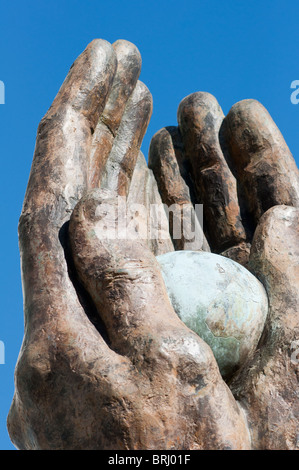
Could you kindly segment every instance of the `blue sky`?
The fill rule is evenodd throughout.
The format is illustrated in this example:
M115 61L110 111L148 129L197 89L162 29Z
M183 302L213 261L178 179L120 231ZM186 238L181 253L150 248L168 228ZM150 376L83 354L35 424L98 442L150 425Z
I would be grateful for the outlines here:
M207 91L215 95L226 114L234 103L245 98L257 98L268 110L282 132L298 164L299 160L299 141L298 136L299 106L291 103L291 82L299 79L298 42L299 3L295 1L253 0L142 1L62 0L16 0L12 2L1 2L0 23L0 79L5 85L5 104L0 106L1 199L0 204L2 218L0 240L2 265L0 282L1 290L0 339L5 345L5 364L0 364L0 450L13 449L6 430L6 418L13 394L13 373L23 335L23 317L17 227L32 160L38 123L49 107L72 63L93 38L102 38L112 42L118 39L126 39L136 44L142 54L143 64L140 79L145 82L153 95L154 111L142 148L146 156L151 136L164 125L176 125L176 112L180 101L187 95L196 91Z

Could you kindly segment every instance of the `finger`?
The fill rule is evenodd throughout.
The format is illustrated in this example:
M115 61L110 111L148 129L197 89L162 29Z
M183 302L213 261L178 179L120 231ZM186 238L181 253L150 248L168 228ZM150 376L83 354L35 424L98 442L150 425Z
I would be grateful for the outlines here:
M117 65L117 59L113 48L107 41L100 39L94 39L86 48L73 64L54 101L46 116L48 120L57 113L66 111L66 109L70 108L83 114L89 121L90 125L93 130L105 105L109 92L111 88Z
M25 317L26 322L32 322L34 317L38 323L51 322L52 313L56 312L55 317L70 315L73 321L75 317L71 312L77 312L80 317L82 308L78 301L77 294L70 280L65 258L65 224L69 219L70 212L85 188L85 169L89 138L91 137L90 126L94 114L85 115L85 108L93 102L95 96L100 98L97 105L100 109L104 107L106 97L114 75L116 60L113 48L106 41L96 40L90 44L73 65L52 106L39 127L34 158L19 224L19 232L25 311L29 311L30 315ZM65 293L62 300L59 291ZM32 327L27 332L33 332Z
M222 133L243 192L246 199L247 208L253 220L255 227L263 213L273 206L283 204L293 206L299 206L299 173L294 160L280 132L267 111L257 100L242 100L233 106L224 120Z
M86 194L75 208L70 221L70 238L73 255L78 274L85 287L90 293L107 327L112 348L130 358L141 378L148 377L153 389L159 392L157 406L165 400L168 405L169 385L178 391L181 400L186 407L182 413L188 420L188 428L192 432L186 431L185 442L197 448L249 448L249 438L243 414L237 406L229 389L223 381L210 348L195 334L184 325L174 311L170 303L156 258L139 240L132 240L128 237L122 240L111 237L118 218L115 193L98 189ZM103 233L103 218L109 235L105 240ZM211 440L211 435L216 437Z
M251 243L249 242L245 242L245 241L240 243L221 252L220 254L237 262L247 268L248 268L249 257L250 255Z
M182 174L187 178L186 172L183 166L185 162L182 153L182 145L180 133L176 127L160 129L153 137L150 145L148 166L152 169L156 179L162 200L168 209L169 214L170 232L172 236L174 245L176 250L193 250L202 249L206 251L210 250L191 200L190 189L192 182L187 180L189 184L188 186Z
M33 414L33 422L40 422L40 409L44 409L46 417L51 408L61 412L61 408L49 397L45 409L42 403L40 391L46 390L50 375L53 386L60 377L68 377L75 391L78 387L78 378L85 367L89 368L90 378L115 372L116 366L128 370L127 361L111 351L85 312L70 277L66 260L66 244L67 222L71 211L86 186L86 173L85 169L91 136L91 129L103 108L115 74L116 60L114 49L106 41L96 40L90 44L73 65L53 104L39 126L34 158L19 225L19 234L24 302L25 334L16 369L16 392L10 415L16 426L24 422L29 435L15 437L32 446L30 440L35 433L22 410L31 409ZM80 382L84 390L89 388L89 380L86 376L86 381ZM77 400L73 392L70 404Z
M141 56L136 46L128 41L122 40L118 40L113 45L117 59L117 68L105 107L102 113L94 133L90 157L88 181L88 188L98 187L107 159L112 147L114 138L116 134L121 121L125 106L135 87L141 70Z
M25 311L31 311L39 322L49 321L52 317L51 312L56 312L56 316L63 315L67 316L67 312L76 311L81 315L81 307L74 287L70 281L65 258L65 224L69 219L70 212L85 188L85 171L88 143L91 136L90 124L94 117L94 110L85 116L86 107L93 102L96 95L99 99L97 106L103 108L115 71L116 58L113 48L106 41L96 40L90 44L73 65L52 106L39 127L34 158L19 224L19 232ZM60 288L65 294L61 300L58 292ZM25 317L26 321L34 320L30 317Z
M132 216L131 222L134 226L136 231L144 242L155 256L175 250L169 233L168 221L158 189L156 181L151 171L148 167L143 154L139 152L132 178L129 192L127 200L127 205Z
M142 240L134 238L128 226L126 233L120 233L121 216L126 217L126 212L120 215L119 201L114 192L98 189L86 194L77 205L73 212L71 217L69 234L74 261L79 277L86 289L91 295L106 326L109 338L113 349L127 355L139 355L138 347L142 349L150 344L140 345L144 338L156 338L161 328L161 324L166 322L169 329L181 323L170 305L158 263L154 255L147 249Z
M24 212L32 213L39 208L48 212L44 223L48 224L48 217L60 226L81 196L86 186L86 165L90 148L92 131L104 107L112 83L116 68L116 58L114 50L110 44L102 40L94 40L77 59L71 68L51 107L39 125L34 157L24 203Z
M140 239L134 238L128 225L124 234L121 217L126 217L126 213L122 214L118 206L120 198L113 191L96 189L85 194L76 206L71 216L69 231L70 244L77 273L85 288L90 294L106 326L111 346L115 350L136 360L140 354L148 356L163 333L171 334L180 329L180 339L183 331L188 330L175 313L170 303L159 265L155 257Z
M102 177L100 187L114 191L120 195L127 196L133 172L139 152L141 144L147 128L152 112L152 97L148 89L142 82L138 81L136 86L130 98L127 103L118 131L113 143L113 146L108 158L105 170Z
M112 45L116 53L118 63L117 70L109 96L102 116L103 120L112 132L115 135L119 127L126 104L136 85L141 71L142 59L139 51L135 45L125 40L118 40Z
M193 173L193 179L195 184L196 202L203 204L204 218L204 227L206 231L206 235L212 251L219 252L236 245L246 240L246 234L242 223L237 194L236 182L224 158L219 142L219 130L224 117L221 109L215 98L208 93L200 93L189 94L180 104L178 110L178 121L184 145L186 158L190 161Z
M236 397L241 397L247 413L252 431L254 449L298 449L298 421L296 417L299 409L298 386L298 375L299 371L298 348L299 323L298 319L299 285L298 269L299 259L298 251L299 239L299 209L288 206L273 206L261 218L254 235L249 264L251 270L263 283L267 291L269 302L269 311L262 339L254 357L244 365L233 381L231 387Z

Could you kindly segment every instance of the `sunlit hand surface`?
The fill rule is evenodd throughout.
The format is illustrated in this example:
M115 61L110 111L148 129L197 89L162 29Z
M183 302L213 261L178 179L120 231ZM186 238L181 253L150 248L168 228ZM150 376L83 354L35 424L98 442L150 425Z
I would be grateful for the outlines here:
M298 336L299 275L298 270L298 220L299 176L294 160L277 128L264 108L254 99L236 103L225 118L215 98L207 93L195 93L182 100L178 112L178 126L162 129L152 139L149 155L149 169L140 149L152 112L152 98L146 86L138 80L141 67L140 54L133 44L121 40L111 45L103 40L94 40L74 63L51 107L39 124L35 153L19 226L25 317L25 334L15 374L16 391L8 418L9 434L18 449L210 449L297 448L299 402L297 377L299 365L292 358L292 345ZM150 210L151 204L203 204L205 233L201 249L228 256L246 266L263 282L269 297L269 314L258 350L227 383L222 378L210 347L181 322L169 300L156 255L170 251L194 248L187 238L173 239L164 220L158 238L112 238L99 236L98 226L104 218L107 232L116 225L120 195L129 208L138 203Z

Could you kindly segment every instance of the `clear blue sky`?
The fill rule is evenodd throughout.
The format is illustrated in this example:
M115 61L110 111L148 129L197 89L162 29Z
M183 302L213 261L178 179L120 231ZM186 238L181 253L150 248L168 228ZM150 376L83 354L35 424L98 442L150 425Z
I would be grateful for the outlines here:
M6 430L6 418L13 394L13 373L23 335L22 297L17 236L17 225L31 165L38 123L49 107L72 63L93 38L103 38L111 42L120 39L126 39L136 44L142 54L143 66L140 79L145 82L153 95L154 111L142 148L146 156L151 136L164 125L176 125L176 110L181 99L194 91L208 91L216 96L225 114L236 101L247 98L256 98L264 104L282 132L295 158L299 163L299 105L290 103L291 81L299 79L298 38L299 1L265 0L198 0L194 1L90 0L16 0L12 2L1 2L0 21L0 78L5 84L5 105L0 105L1 205L2 218L0 240L2 265L1 274L0 340L5 344L5 364L0 364L0 450L13 449Z

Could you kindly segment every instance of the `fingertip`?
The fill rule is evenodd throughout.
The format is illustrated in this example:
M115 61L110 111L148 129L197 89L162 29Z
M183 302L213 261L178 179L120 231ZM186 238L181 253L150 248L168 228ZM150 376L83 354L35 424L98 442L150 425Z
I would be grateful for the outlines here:
M87 45L86 49L89 49L95 51L93 52L101 51L105 48L108 52L109 51L112 49L112 45L107 40L100 38L95 38Z
M222 118L224 117L223 112L215 96L210 93L206 92L195 92L190 94L183 98L179 105L177 112L177 119L180 127L183 125L185 120L194 119L194 115L198 116L199 113L204 114L208 111L214 115L218 115Z
M82 113L90 122L91 127L94 128L105 105L113 80L116 71L117 63L116 54L113 47L108 41L101 39L93 39L87 46L73 64L51 107L51 112L63 111L70 106L77 112Z
M151 104L152 105L153 100L152 95L149 89L148 88L142 81L138 80L136 86L136 96L140 98L144 98L148 100Z
M117 74L115 82L122 81L123 83L124 92L128 98L131 94L133 90L140 75L142 64L142 60L140 52L136 45L126 40L119 40L112 44L112 46L117 56L118 66Z
M142 82L138 80L131 96L127 103L125 112L123 118L125 124L126 121L129 126L131 121L133 120L139 121L139 125L137 129L135 134L139 136L138 141L141 146L142 141L151 117L153 109L153 100L152 95L147 86Z
M111 132L115 135L119 127L126 104L132 94L138 80L141 70L141 56L137 47L128 41L124 40L118 40L112 45L117 61L117 69L105 108L103 112L102 119L109 128Z
M149 123L152 112L152 96L145 84L138 80L132 94L127 102L118 130L101 179L101 188L109 188L117 191L121 195L127 195L141 144Z
M294 159L280 131L266 108L258 101L254 99L245 99L234 104L225 118L222 135L239 180L242 186L248 210L253 221L253 229L257 224L263 213L273 206L284 204L292 206L299 206L299 173Z
M112 44L112 46L114 49L118 58L118 60L129 61L139 66L140 71L141 70L142 60L140 52L136 45L129 41L123 39L119 39Z
M226 121L230 120L231 121L235 119L248 120L255 120L259 117L263 119L266 117L268 119L272 119L269 113L265 107L258 100L254 99L245 99L237 102L231 107L226 117Z

